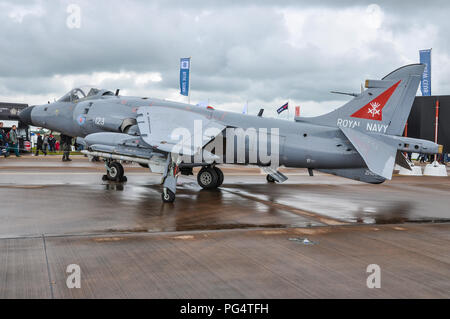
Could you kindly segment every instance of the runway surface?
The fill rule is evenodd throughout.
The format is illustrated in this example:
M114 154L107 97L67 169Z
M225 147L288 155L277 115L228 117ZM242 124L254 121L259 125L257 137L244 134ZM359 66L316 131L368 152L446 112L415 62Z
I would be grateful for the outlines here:
M25 157L0 160L0 298L132 298L257 298L388 297L449 298L450 292L450 177L397 177L381 185L370 185L323 174L310 177L305 170L284 170L290 179L284 184L267 184L259 169L224 167L225 183L219 190L204 191L197 185L195 177L181 177L175 204L161 204L159 177L136 165L126 165L127 184L101 181L104 170L102 163L91 163L81 156L70 163L61 163L59 157ZM77 263L82 269L82 289L69 289L66 285L66 266ZM382 272L382 289L369 289L366 285L368 264L379 264ZM308 238L313 244L303 244L303 238Z

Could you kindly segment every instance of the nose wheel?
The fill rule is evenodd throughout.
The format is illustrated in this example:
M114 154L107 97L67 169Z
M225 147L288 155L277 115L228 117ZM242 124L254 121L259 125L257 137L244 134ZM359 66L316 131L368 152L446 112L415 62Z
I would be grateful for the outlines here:
M124 169L121 163L117 162L106 162L105 167L106 165L107 174L102 176L104 181L108 180L109 181L122 182L126 182L127 180L126 176L124 176Z
M166 188L164 188L162 195L161 193L162 199L162 201L165 203L172 203L174 202L176 197L175 193L173 193L170 189Z

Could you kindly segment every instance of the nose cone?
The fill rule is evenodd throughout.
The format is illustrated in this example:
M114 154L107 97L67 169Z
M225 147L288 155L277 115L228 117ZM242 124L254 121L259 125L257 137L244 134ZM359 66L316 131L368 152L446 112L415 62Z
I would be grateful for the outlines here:
M35 106L31 106L26 108L19 113L19 117L21 121L22 122L28 125L33 125L32 120L31 113L34 107Z

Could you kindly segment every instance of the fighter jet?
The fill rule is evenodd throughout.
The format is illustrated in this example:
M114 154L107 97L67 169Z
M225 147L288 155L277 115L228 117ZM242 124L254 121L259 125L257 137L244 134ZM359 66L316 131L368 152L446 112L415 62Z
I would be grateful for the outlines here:
M209 189L220 187L224 179L220 164L254 165L261 167L267 174L267 182L284 182L288 178L278 171L278 167L307 168L312 176L315 170L368 183L378 184L392 178L395 163L411 170L410 163L401 152L413 152L431 154L442 152L442 146L426 140L401 137L424 69L424 64L414 64L401 67L379 80L366 80L365 89L335 111L318 117L300 118L289 121L217 110L209 106L197 106L154 98L121 96L118 89L115 93L107 90L94 88L75 88L54 103L29 107L20 113L20 118L27 124L46 128L78 138L78 142L85 145L84 153L91 157L104 158L106 170L105 180L124 181L123 161L136 162L154 172L162 174L162 201L174 202L176 193L177 179L180 174L193 175L193 167L201 167L196 179L202 188Z

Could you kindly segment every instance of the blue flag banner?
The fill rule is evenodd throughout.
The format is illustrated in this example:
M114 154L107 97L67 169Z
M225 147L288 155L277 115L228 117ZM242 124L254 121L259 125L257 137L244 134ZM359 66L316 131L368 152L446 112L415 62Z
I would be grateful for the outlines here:
M279 114L288 109L288 102L286 103L282 106L279 108L278 107L277 113Z
M189 94L189 82L190 62L190 58L181 58L180 61L180 94L186 96L190 95Z
M421 84L421 88L422 96L430 96L431 94L431 49L426 49L428 50L421 50L419 51L420 59L420 63L422 63L426 65L424 71L422 75Z

